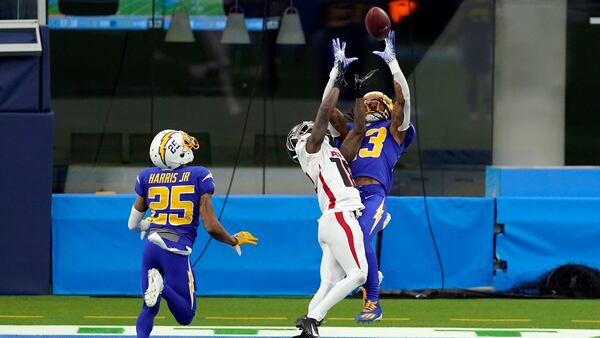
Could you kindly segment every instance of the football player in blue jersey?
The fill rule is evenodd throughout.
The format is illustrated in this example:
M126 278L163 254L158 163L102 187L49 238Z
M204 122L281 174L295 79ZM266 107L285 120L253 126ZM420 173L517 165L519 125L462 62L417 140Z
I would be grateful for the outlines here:
M144 244L142 259L142 290L144 294L144 300L141 311L136 322L137 337L148 337L153 327L154 318L159 311L160 299L164 297L171 312L178 323L186 326L192 322L196 309L195 292L196 284L189 257L196 237L200 216L205 229L212 237L233 247L241 255L240 244L257 244L257 238L248 232L239 232L232 237L222 226L215 215L211 201L211 197L215 189L213 177L209 169L199 166L185 166L194 159L193 151L199 147L197 140L182 131L172 130L163 130L154 137L150 147L150 157L155 167L143 169L139 174L135 186L135 190L138 196L132 207L128 225L129 229L140 232L142 239L147 232L147 240ZM151 216L143 221L143 216L149 208L151 212Z
M372 245L373 239L379 231L385 227L391 218L386 209L386 197L390 192L393 181L393 169L400 156L412 142L415 136L415 128L410 122L410 95L407 81L398 64L395 52L395 33L391 30L385 40L385 49L381 51L372 51L386 62L393 76L396 101L394 102L382 92L369 92L364 95L364 103L367 108L365 137L357 156L350 164L350 168L365 207L359 220L363 233L365 251L369 267L368 276L362 292L366 295L362 310L356 317L356 321L367 323L382 319L382 310L379 303L379 286L383 275L378 270L377 257ZM337 114L330 114L330 132L340 143L353 127L353 123L348 123L340 111L336 109ZM353 62L357 58L346 58L344 45L340 45L338 38L332 42L335 62L342 62L346 64ZM335 66L330 74L330 83L335 79ZM324 95L326 96L332 85L327 85Z

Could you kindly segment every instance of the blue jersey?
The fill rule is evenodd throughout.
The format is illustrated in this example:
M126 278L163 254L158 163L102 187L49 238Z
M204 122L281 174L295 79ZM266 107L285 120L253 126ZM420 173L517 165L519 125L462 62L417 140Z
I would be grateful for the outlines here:
M162 228L176 232L180 237L179 244L183 247L187 246L192 247L196 237L199 220L199 213L200 197L206 193L213 194L215 187L211 172L206 168L199 166L186 166L173 170L162 170L156 167L148 168L141 171L137 178L135 189L136 193L145 199L151 212L149 220L151 224L150 228Z
M393 181L393 170L398 159L405 150L412 142L415 136L415 129L412 123L406 131L404 142L400 144L397 143L389 131L391 120L378 122L367 123L365 137L356 158L350 163L350 167L353 177L368 177L376 180L384 187L386 194L389 194ZM349 122L348 129L353 129L353 124Z

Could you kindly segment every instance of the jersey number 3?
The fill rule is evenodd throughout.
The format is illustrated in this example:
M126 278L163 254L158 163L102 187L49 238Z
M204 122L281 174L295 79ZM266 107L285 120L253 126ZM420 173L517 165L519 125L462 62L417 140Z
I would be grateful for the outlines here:
M151 217L154 224L165 225L168 219L170 224L175 226L180 225L186 225L192 222L194 207L194 203L191 201L181 201L181 194L193 194L195 189L194 185L185 185L181 186L172 186L171 189L164 186L150 187L148 191L148 199L158 197L158 200L150 203L149 206L152 212ZM176 213L169 213L183 209L183 217L181 217Z
M369 147L361 148L358 155L363 158L369 157L378 158L380 157L383 147L383 145L387 135L387 128L383 127L376 129L370 129L366 131L365 137L369 137L368 141L370 146L371 144L372 146L371 150Z

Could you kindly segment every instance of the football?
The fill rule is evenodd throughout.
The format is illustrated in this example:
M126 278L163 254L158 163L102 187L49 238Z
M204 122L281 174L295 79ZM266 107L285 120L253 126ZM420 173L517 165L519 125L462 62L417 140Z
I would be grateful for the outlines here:
M374 39L378 40L382 40L386 37L390 30L391 23L389 17L386 12L382 9L378 7L372 7L367 13L365 17L365 26L368 32Z

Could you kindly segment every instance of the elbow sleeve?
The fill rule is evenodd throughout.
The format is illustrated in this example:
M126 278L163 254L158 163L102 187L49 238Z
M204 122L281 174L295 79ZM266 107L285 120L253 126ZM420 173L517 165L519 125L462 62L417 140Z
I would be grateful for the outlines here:
M399 131L404 131L408 129L410 125L410 93L408 83L405 77L398 64L397 60L394 61L388 64L388 65L393 76L394 81L400 84L402 90L402 94L404 99L403 120L402 124L398 128Z
M333 89L335 80L337 77L339 70L334 66L330 72L328 82L324 90L322 98L322 101L325 100L325 99L331 90Z
M128 222L128 227L129 229L134 231L141 230L141 226L140 223L142 220L145 213L139 211L132 206L132 207Z

